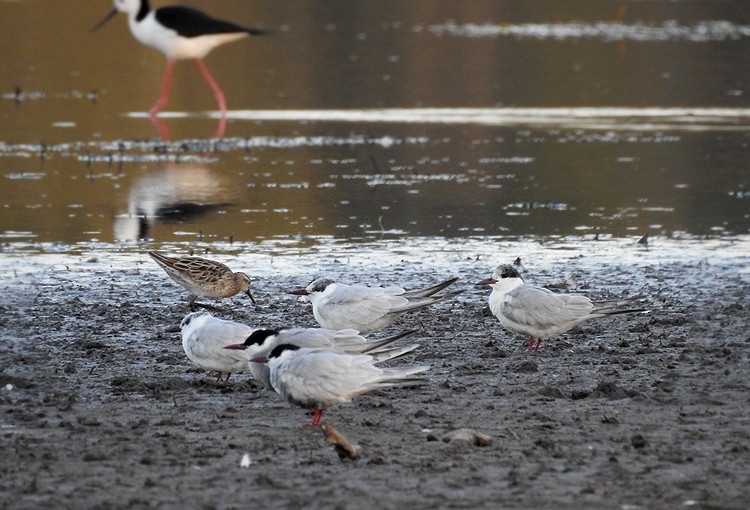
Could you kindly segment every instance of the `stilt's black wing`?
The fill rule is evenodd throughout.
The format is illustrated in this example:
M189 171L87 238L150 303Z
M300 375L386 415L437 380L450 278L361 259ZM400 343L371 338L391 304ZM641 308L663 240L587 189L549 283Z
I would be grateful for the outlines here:
M263 30L244 27L230 22L214 18L196 9L178 6L158 8L155 12L156 20L164 26L174 30L181 36L186 37L197 37L205 35L231 33L247 33L251 35L264 35L269 32Z

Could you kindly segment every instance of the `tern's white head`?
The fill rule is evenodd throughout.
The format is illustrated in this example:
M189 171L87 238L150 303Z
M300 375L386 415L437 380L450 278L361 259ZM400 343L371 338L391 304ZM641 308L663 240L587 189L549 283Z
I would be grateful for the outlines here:
M181 322L180 327L184 335L187 329L193 330L201 326L212 316L210 312L204 310L204 311L193 312L186 315Z
M523 279L513 265L504 264L506 265L500 265L493 273L491 278L479 282L478 285L488 285L492 287L493 291L506 292L523 284Z
M327 278L314 279L305 289L298 289L288 292L291 294L299 296L302 301L313 301L324 293L332 285L336 283L335 281Z

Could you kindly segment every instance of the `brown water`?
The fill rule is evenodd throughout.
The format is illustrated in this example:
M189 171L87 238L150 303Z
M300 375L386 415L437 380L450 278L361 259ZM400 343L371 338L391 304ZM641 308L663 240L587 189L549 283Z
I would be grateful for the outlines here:
M275 30L272 36L241 41L218 49L205 61L225 91L230 112L224 140L215 141L214 99L191 62L179 63L162 125L170 134L165 142L145 114L158 95L164 58L132 39L123 14L94 35L88 31L111 7L109 2L0 1L0 92L0 237L17 247L147 239L164 242L283 240L295 243L409 237L487 237L606 236L745 237L750 230L749 143L750 24L745 2L656 2L624 4L544 1L531 3L503 2L350 1L297 3L231 1L190 3L223 18Z

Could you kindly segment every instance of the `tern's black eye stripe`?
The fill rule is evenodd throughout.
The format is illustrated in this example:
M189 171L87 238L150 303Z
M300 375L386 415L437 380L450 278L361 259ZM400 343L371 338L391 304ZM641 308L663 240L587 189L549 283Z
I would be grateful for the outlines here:
M503 265L500 269L500 278L520 278L520 275L517 270L513 267L509 265Z
M328 279L324 279L322 280L317 280L314 284L312 288L313 293L314 292L321 292L325 290L330 284L334 283L332 280Z
M289 350L297 350L301 348L297 345L289 344L282 344L275 347L270 354L268 358L276 358L280 356L284 351Z
M244 345L248 346L253 345L262 345L266 339L270 336L277 335L279 331L266 329L256 330L245 340Z

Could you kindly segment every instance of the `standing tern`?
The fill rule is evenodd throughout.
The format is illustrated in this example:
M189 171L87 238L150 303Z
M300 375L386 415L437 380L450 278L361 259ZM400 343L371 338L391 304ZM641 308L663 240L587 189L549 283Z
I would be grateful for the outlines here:
M529 352L536 345L534 350L538 351L543 339L566 332L582 322L595 318L621 314L644 312L646 309L624 308L632 305L632 300L626 299L594 302L586 296L554 293L547 289L525 284L517 270L512 265L501 265L494 272L491 278L481 281L477 285L488 285L493 289L489 299L489 307L493 314L500 322L503 327L515 333L530 336Z
M367 334L384 328L391 324L397 317L406 312L431 305L459 294L462 290L440 295L435 295L459 279L453 278L432 287L411 291L395 286L385 288L342 284L329 279L316 279L305 288L291 291L290 294L298 295L312 303L314 317L322 327L332 329L356 329L362 334Z
M325 408L332 404L346 402L359 395L377 389L398 386L426 385L426 380L413 376L429 369L428 365L394 368L378 368L375 364L395 358L403 354L364 355L341 354L325 350L305 348L290 344L276 345L268 357L258 357L251 360L256 363L268 363L271 384L276 392L291 403L302 407L315 409L311 428L318 426Z
M198 366L206 370L218 372L217 383L221 380L223 374L226 373L226 381L228 381L231 374L237 372L247 370L250 356L242 351L223 349L226 346L243 342L255 331L252 327L232 321L220 319L205 311L188 313L181 322L182 344L184 351L188 358Z
M240 292L246 293L255 305L256 304L250 290L251 284L248 275L242 272L234 272L224 264L212 260L196 257L168 257L152 250L148 253L155 262L164 269L171 278L190 292L189 305L193 311L198 305L207 308L214 308L208 305L194 303L198 297L220 298L231 297Z
M334 352L353 355L379 352L377 353L395 354L399 348L401 356L417 348L419 344L413 344L398 348L385 349L396 341L416 333L415 329L377 340L368 340L359 335L357 331L351 329L338 331L320 328L292 328L283 330L261 329L257 330L250 334L244 342L225 346L224 349L247 351L250 358L263 358L268 357L275 347L282 344L292 344L299 347L323 349ZM267 364L250 362L249 369L254 378L262 382L268 390L273 388L270 379L270 371Z

